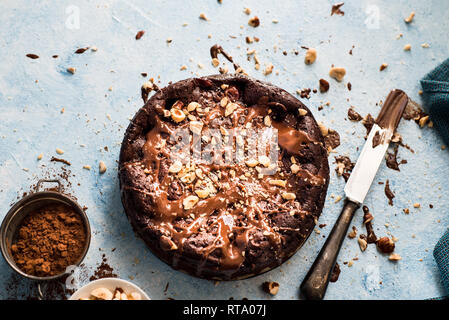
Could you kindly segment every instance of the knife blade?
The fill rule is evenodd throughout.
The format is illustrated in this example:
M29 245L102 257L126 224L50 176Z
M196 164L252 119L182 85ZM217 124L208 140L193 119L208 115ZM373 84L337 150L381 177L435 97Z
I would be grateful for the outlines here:
M409 101L407 96L402 90L394 90L389 95L382 108L381 112L372 127L363 148L347 182L344 189L345 194L347 199L357 203L362 204L370 188L375 176L388 148L389 144L402 114Z
M370 188L390 142L409 100L408 96L401 90L396 89L390 92L385 101L378 116L369 133L364 146L354 167L344 189L346 197L345 204L339 217L321 250L303 281L300 287L300 291L303 296L308 299L321 299L324 297L329 280L342 244L355 212L363 202Z

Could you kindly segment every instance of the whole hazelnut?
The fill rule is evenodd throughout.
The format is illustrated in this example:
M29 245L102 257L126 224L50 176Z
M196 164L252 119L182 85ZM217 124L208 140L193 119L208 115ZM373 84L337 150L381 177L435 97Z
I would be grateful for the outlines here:
M270 281L268 282L269 281L262 283L262 287L264 291L272 295L276 295L278 293L279 287L279 283Z
M320 79L319 82L320 92L323 93L328 91L330 86L328 81L324 79Z
M378 239L376 243L379 250L384 253L391 253L394 251L395 247L395 243L388 237L383 237L379 239Z

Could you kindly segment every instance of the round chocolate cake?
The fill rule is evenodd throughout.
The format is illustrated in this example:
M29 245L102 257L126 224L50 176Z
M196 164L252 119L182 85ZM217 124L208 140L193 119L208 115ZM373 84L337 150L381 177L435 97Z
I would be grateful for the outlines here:
M242 75L216 75L189 79L171 84L155 93L137 113L127 129L120 152L119 171L122 201L127 215L134 229L143 239L154 254L174 268L199 277L222 280L241 279L265 272L281 264L299 249L312 231L323 208L329 180L329 166L323 137L315 120L307 107L286 91L270 84Z

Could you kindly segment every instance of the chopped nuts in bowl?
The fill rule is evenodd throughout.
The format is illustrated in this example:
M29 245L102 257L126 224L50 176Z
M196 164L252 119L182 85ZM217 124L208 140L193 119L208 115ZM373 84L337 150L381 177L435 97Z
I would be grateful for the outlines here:
M97 280L91 282L77 290L70 298L70 300L151 300L144 291L129 281L117 278L105 278Z

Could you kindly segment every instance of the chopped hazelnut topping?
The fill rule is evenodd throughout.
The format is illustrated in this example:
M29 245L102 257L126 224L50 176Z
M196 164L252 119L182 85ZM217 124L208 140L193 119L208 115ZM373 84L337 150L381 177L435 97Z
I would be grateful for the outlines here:
M296 195L293 193L285 192L287 193L282 193L282 198L286 200L292 200L296 199Z
M413 21L415 14L415 12L411 12L409 16L403 20L407 23L411 23Z
M201 106L199 103L195 102L190 102L192 103L189 103L187 107L187 111L192 112L198 107L202 107Z
M185 119L185 114L180 110L176 108L172 108L170 111L171 113L171 117L177 124Z
M203 123L200 121L190 121L189 125L190 129L194 134L201 135L201 132L203 127Z
M196 176L200 179L203 179L203 174L202 170L198 168L198 169L195 170L195 172Z
M337 67L332 67L330 70L329 74L330 76L338 81L342 81L346 73L346 72L345 68Z
M213 58L212 61L213 62L211 62L214 67L218 67L220 63L218 59L217 58Z
M259 156L258 159L259 163L263 165L265 167L269 167L270 163L271 163L269 158L267 156L263 155Z
M359 237L358 239L358 243L360 247L361 251L365 251L367 247L367 242L366 240Z
M300 116L305 116L307 113L308 112L304 109L298 109L298 112Z
M99 164L99 170L100 174L101 174L105 173L107 169L106 164L102 161L100 161Z
M209 194L209 190L207 189L198 189L196 190L195 191L195 192L198 196L200 198L207 198Z
M316 49L312 48L309 48L306 53L305 56L305 63L309 65L314 63L317 57L317 53Z
M268 64L264 72L264 75L268 75L271 74L274 67L273 64L269 63L271 64Z
M419 120L419 125L421 128L425 126L429 119L429 116L423 116L425 117L421 117Z
M259 163L260 162L256 159L250 159L246 161L245 160L245 164L249 167L254 167L258 165Z
M398 261L402 259L402 257L398 254L394 253L390 255L389 258L390 261Z
M225 115L226 117L232 114L238 107L238 105L234 103L228 103L226 106Z
M270 180L269 183L271 185L279 186L282 187L286 187L287 181L283 180Z
M176 173L180 172L182 168L182 164L181 162L177 160L178 161L176 161L169 167L168 171L171 173Z
M329 129L320 122L318 122L318 125L323 136L326 137L329 133Z
M223 97L220 101L220 106L222 107L226 107L229 102L229 99L227 97Z
M249 19L248 24L253 27L254 27L254 28L259 26L260 25L260 21L258 17L257 16L253 16L255 17Z
M164 109L163 112L164 117L170 117L171 116L171 112L168 110Z
M354 226L353 225L351 232L348 233L348 237L352 239L356 237L357 233L357 228Z
M229 135L229 132L222 126L220 126L220 131L223 136L225 136Z
M191 196L186 197L183 201L183 205L185 210L188 210L192 208L196 205L199 200L200 199L196 196L191 195Z
M293 174L297 174L295 173L299 172L300 168L297 164L292 164L290 168Z
M265 126L270 127L272 125L271 121L270 116L266 115L268 116L265 116L264 121Z

